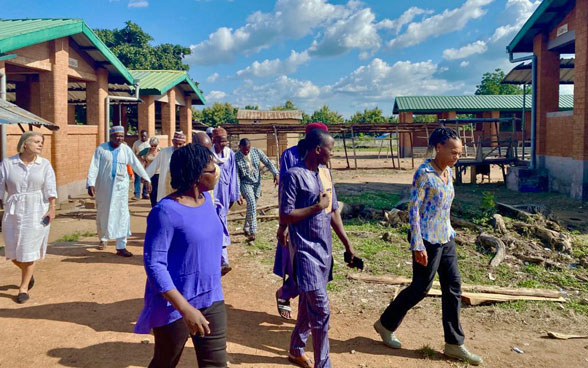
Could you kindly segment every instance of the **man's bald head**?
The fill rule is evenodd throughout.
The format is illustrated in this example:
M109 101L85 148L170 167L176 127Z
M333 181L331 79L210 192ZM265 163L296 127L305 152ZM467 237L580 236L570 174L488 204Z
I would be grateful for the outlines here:
M209 151L212 147L212 142L210 138L205 132L201 131L200 131L195 134L194 139L194 143L199 144L209 149Z

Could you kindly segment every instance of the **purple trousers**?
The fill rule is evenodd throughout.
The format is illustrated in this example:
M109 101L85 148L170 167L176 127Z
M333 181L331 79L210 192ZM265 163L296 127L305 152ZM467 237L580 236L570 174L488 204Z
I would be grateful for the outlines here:
M298 314L296 325L291 337L290 350L290 354L297 356L303 356L308 337L312 332L315 368L331 368L331 363L329 357L329 345L328 334L330 315L329 303L326 289L326 285L324 288L305 292L300 291Z

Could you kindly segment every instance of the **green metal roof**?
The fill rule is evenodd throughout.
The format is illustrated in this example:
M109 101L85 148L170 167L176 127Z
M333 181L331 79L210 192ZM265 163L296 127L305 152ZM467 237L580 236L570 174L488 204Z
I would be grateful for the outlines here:
M440 112L455 111L459 113L470 113L490 111L521 111L523 103L523 95L469 95L465 96L400 96L395 98L393 113L406 112L411 112L425 114L432 114ZM573 95L560 95L559 105L561 110L573 110ZM531 110L532 97L528 95L526 101L526 108Z
M543 1L523 26L521 30L517 34L507 47L507 51L512 53L529 52L533 52L533 38L539 33L543 31L549 31L559 23L571 10L575 5L576 0L543 0Z
M135 79L139 80L140 95L162 95L171 89L178 85L186 94L190 94L193 99L193 104L204 105L205 103L205 99L201 91L193 80L191 79L186 71L164 70L131 70L130 72Z
M0 56L15 50L52 40L59 38L71 36L76 43L83 47L85 52L96 61L104 63L104 67L108 69L110 73L120 76L129 83L133 84L134 80L130 73L122 63L112 52L94 33L81 19L0 19Z

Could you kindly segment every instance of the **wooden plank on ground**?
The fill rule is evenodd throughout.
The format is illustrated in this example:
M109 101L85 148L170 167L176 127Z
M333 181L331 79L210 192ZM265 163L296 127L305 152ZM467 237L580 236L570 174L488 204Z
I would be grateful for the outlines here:
M462 290L470 292L493 294L498 294L514 296L538 297L552 299L558 299L562 296L559 290L540 289L528 288L512 288L500 287L489 285L480 285L462 284ZM377 283L395 285L408 285L412 282L411 278L399 276L378 276L358 274L349 274L349 278L366 282L370 282ZM436 287L440 287L439 281L434 281L433 286Z
M565 334L551 331L547 331L547 336L551 338L564 340L573 339L587 339L588 335L577 335Z
M560 302L564 303L567 301L563 297L555 298L535 296L509 295L502 294L480 293L463 292L461 298L464 303L468 305L474 306L489 303L503 302L523 300L528 301L541 301Z

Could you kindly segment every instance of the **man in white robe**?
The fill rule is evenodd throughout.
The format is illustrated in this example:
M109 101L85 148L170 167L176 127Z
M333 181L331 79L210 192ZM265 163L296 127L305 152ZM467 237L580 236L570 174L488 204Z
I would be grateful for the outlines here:
M133 256L126 248L127 238L130 234L130 216L128 208L129 180L129 172L127 165L136 173L147 182L148 191L151 191L150 179L140 161L128 146L124 144L124 128L120 126L113 126L110 131L110 141L99 145L96 149L88 172L87 181L88 194L96 199L97 215L97 230L100 241L99 249L105 249L108 239L116 239L117 255L127 257Z
M159 175L157 193L157 202L158 202L169 194L173 192L171 185L171 179L169 172L171 157L174 151L185 145L186 141L186 137L182 131L176 131L172 142L173 146L169 147L163 148L152 162L146 169L146 173L151 177L157 172L159 171Z

